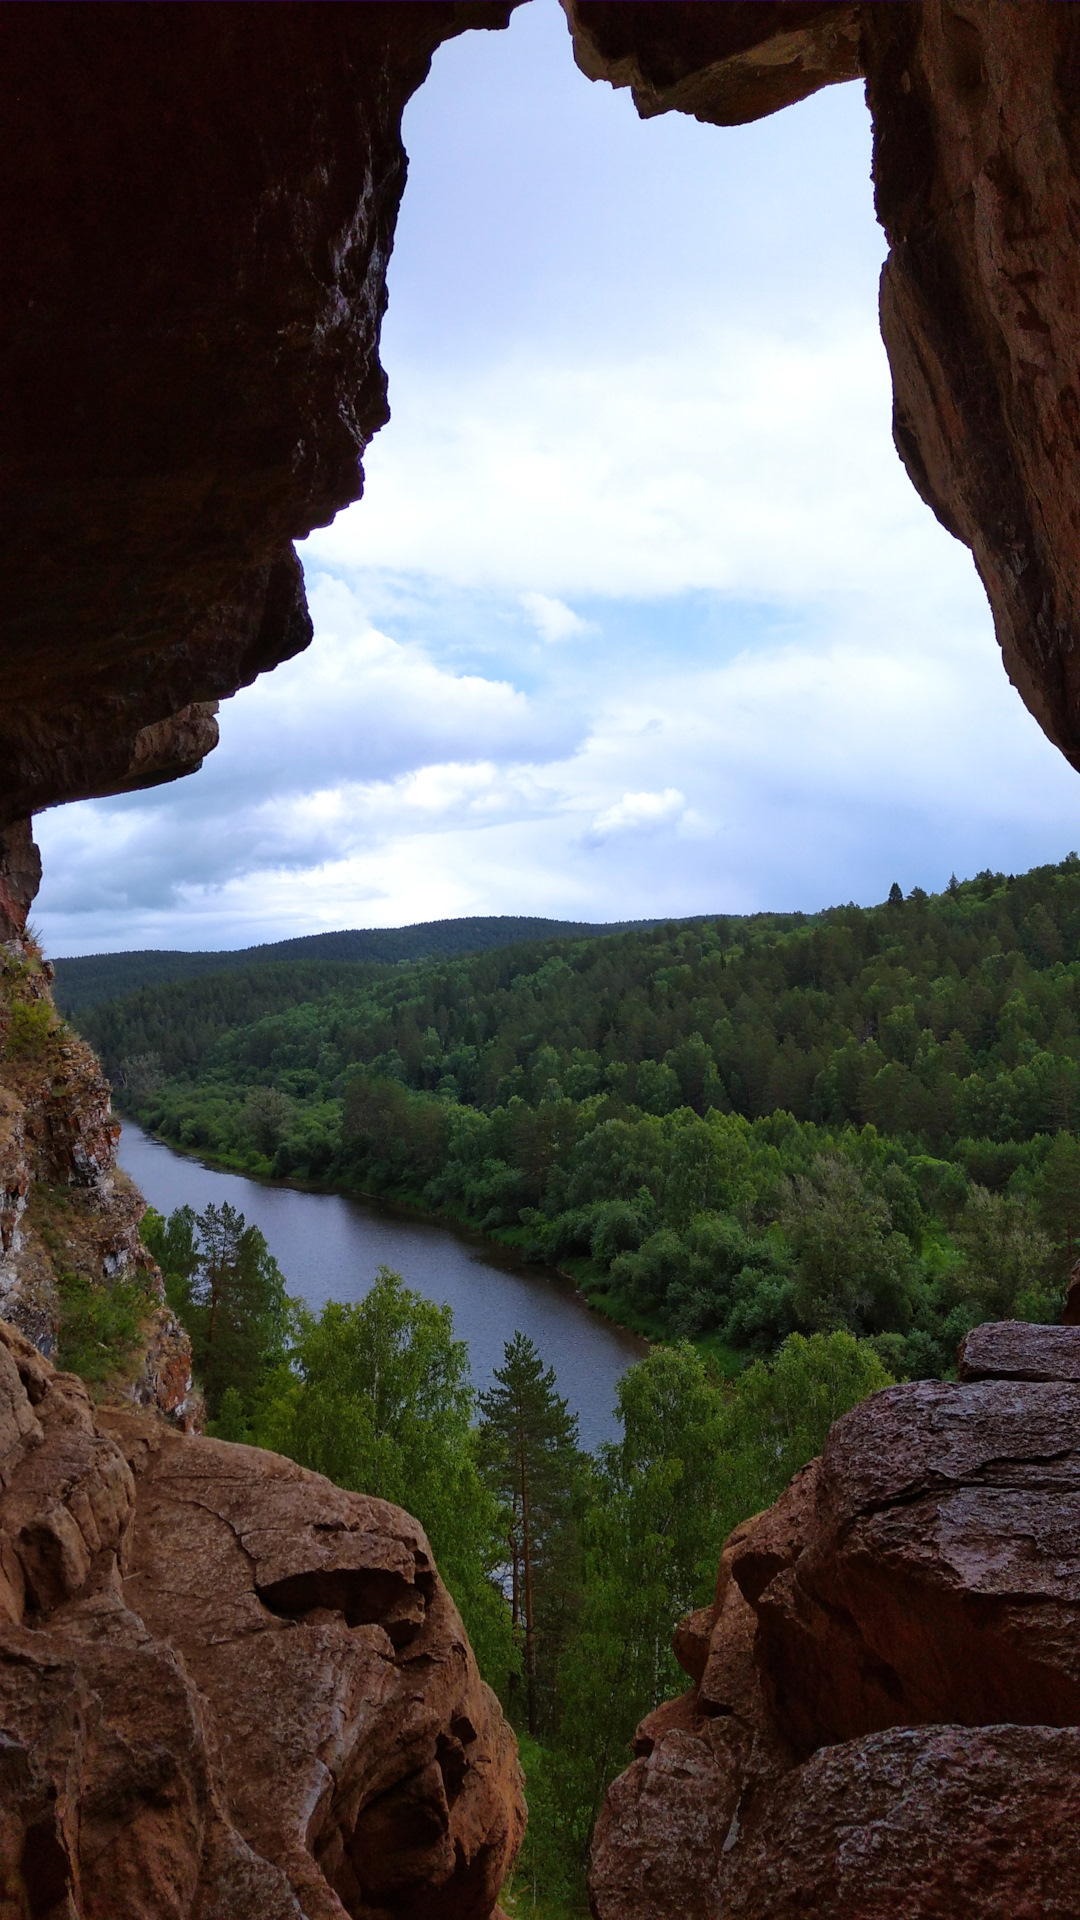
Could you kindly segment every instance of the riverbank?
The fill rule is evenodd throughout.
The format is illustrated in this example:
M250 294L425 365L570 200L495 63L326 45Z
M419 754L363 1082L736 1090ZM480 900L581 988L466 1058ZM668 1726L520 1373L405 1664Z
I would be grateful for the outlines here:
M257 1179L249 1169L227 1168L196 1151L181 1152L126 1117L120 1147L120 1163L156 1209L166 1215L181 1205L231 1204L262 1231L291 1291L317 1314L330 1298L346 1303L362 1300L382 1265L403 1274L409 1286L453 1310L456 1334L469 1345L474 1383L480 1391L491 1385L493 1369L503 1364L505 1344L520 1330L533 1340L580 1421L583 1443L591 1449L618 1433L615 1408L619 1379L648 1352L646 1339L592 1308L574 1277L522 1260L520 1251L468 1227L435 1219L430 1211L309 1182Z
M515 1270L525 1270L559 1280L572 1289L589 1311L648 1345L669 1343L672 1335L657 1316L643 1313L611 1285L608 1274L587 1257L567 1258L555 1265L529 1260L524 1251L530 1232L525 1226L482 1228L478 1222L444 1209L432 1210L420 1196L407 1193L374 1193L361 1187L328 1181L299 1180L272 1174L269 1158L255 1154L228 1154L184 1147L146 1128L133 1116L121 1116L174 1155L241 1177L270 1189L335 1196L384 1211L390 1215L437 1227L509 1258ZM736 1378L753 1356L727 1345L716 1332L697 1336L691 1343L725 1378Z
M591 1310L649 1344L662 1343L669 1338L658 1319L639 1312L606 1285L606 1277L589 1259L569 1260L558 1266L529 1260L523 1250L528 1230L522 1227L483 1229L477 1222L443 1209L433 1210L418 1196L407 1193L375 1193L358 1186L327 1181L299 1180L273 1174L267 1156L215 1153L209 1149L185 1147L153 1131L135 1116L120 1112L121 1120L178 1157L249 1180L270 1189L336 1196L445 1230L511 1256L514 1264L566 1282ZM712 1351L712 1343L707 1339L693 1343L703 1351Z

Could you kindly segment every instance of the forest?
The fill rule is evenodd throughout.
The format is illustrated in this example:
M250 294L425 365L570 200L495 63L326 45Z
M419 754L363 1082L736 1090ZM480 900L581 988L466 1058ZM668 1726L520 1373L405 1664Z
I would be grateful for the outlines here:
M567 1920L588 1910L583 1873L595 1813L642 1716L686 1685L669 1646L678 1619L710 1598L720 1546L735 1523L772 1502L848 1407L898 1378L949 1376L963 1332L985 1318L1055 1319L1080 1242L1080 858L1015 877L997 874L815 915L714 916L585 938L528 941L465 956L379 962L302 957L155 984L81 1012L78 1023L103 1056L121 1108L172 1144L263 1177L380 1196L462 1221L572 1275L598 1309L651 1336L651 1351L619 1384L618 1439L588 1455L542 1352L518 1333L486 1391L477 1392L450 1314L383 1269L359 1304L328 1303L317 1317L293 1299L260 1233L228 1206L147 1215L142 1232L191 1341L212 1434L274 1448L344 1485L398 1501L421 1519L482 1666L518 1729L531 1812L525 1851L502 1901L508 1914ZM76 1366L101 1335L77 1300L61 1333L61 1358Z
M736 1522L775 1500L793 1472L820 1451L832 1421L890 1379L872 1345L843 1332L789 1337L772 1363L756 1362L730 1383L687 1342L658 1346L623 1376L618 1395L619 1438L590 1456L579 1445L577 1424L534 1342L518 1332L486 1392L473 1389L466 1346L455 1337L450 1310L420 1296L384 1268L359 1304L328 1303L318 1317L292 1299L261 1234L227 1203L145 1216L143 1238L163 1270L168 1298L188 1329L213 1436L271 1447L344 1486L395 1501L421 1520L487 1681L495 1687L518 1733L530 1813L525 1848L502 1902L508 1914L563 1920L587 1912L584 1872L589 1839L604 1791L628 1761L634 1728L659 1702L686 1689L670 1643L678 1619L710 1599L722 1542Z
M392 1198L465 1222L571 1274L598 1308L652 1338L690 1339L728 1373L777 1350L786 1337L843 1330L870 1340L897 1378L947 1375L964 1330L988 1316L1054 1320L1080 1237L1080 858L1015 877L986 872L935 895L893 892L879 908L838 907L814 916L715 917L584 940L526 943L454 960L374 965L310 962L234 971L153 987L86 1011L78 1023L103 1056L121 1107L168 1141L258 1174Z
M388 929L345 930L304 936L233 951L144 950L62 958L55 962L55 998L62 1012L68 1015L141 988L209 973L294 962L359 962L388 963L434 957L454 957L544 937L579 938L622 929L618 928L521 916L472 916Z

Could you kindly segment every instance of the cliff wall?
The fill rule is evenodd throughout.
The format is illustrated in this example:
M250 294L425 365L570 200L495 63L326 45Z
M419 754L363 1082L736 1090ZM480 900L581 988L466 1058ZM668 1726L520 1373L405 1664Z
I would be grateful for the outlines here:
M65 1321L80 1315L92 1326L95 1306L104 1307L122 1289L133 1332L94 1368L108 1397L150 1407L185 1429L197 1418L198 1400L193 1393L189 1341L165 1302L161 1275L140 1241L137 1228L146 1204L115 1161L120 1128L111 1111L109 1086L92 1051L57 1015L51 996L52 971L31 937L0 944L0 1317L19 1330L47 1357L56 1351Z
M406 168L399 119L440 41L467 28L504 26L510 4L82 5L64 1L5 9L0 211L4 630L0 643L0 934L3 974L0 1086L0 1648L0 1906L16 1915L430 1915L486 1920L521 1827L513 1750L413 1521L273 1459L176 1431L191 1415L184 1339L165 1313L137 1247L138 1200L115 1170L113 1125L96 1063L51 1017L47 973L23 930L40 872L28 822L40 807L176 778L215 744L215 702L306 645L311 633L293 542L360 494L362 448L388 415L377 351L389 250ZM714 1609L679 1635L695 1689L641 1730L641 1757L613 1790L598 1836L593 1887L597 1913L863 1916L1074 1914L1077 1840L1075 1375L1057 1347L949 1389L898 1388L840 1424L820 1467L728 1545ZM874 114L877 207L890 241L881 319L895 382L895 442L916 487L976 557L1010 676L1052 740L1079 767L1077 311L1080 19L1074 0L878 0L874 5L566 0L578 61L591 76L631 87L643 114L677 110L730 126L861 72ZM111 1413L47 1362L70 1280L92 1292L140 1272L149 1282L145 1364L106 1385Z

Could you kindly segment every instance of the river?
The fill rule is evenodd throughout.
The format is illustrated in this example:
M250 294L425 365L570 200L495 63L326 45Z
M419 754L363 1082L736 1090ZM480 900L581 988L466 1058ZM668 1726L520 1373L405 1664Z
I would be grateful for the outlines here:
M519 1329L533 1340L547 1365L554 1367L559 1390L579 1419L581 1443L590 1450L619 1434L614 1415L616 1386L623 1372L646 1352L645 1342L594 1313L568 1284L558 1281L543 1268L518 1263L485 1240L392 1210L341 1196L258 1182L177 1153L124 1119L118 1159L152 1206L165 1214L186 1203L201 1211L208 1203L228 1201L261 1229L291 1291L317 1311L330 1298L346 1303L364 1298L381 1264L401 1273L409 1287L452 1308L456 1334L468 1344L474 1382L480 1389L491 1384L492 1368L502 1362L505 1342Z

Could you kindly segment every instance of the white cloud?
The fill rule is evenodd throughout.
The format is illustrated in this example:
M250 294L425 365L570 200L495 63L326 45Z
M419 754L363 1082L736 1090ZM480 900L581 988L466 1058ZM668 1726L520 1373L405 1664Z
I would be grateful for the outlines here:
M640 126L629 102L577 74L557 7L520 8L507 34L466 34L442 48L406 119L410 166L383 337L394 418L368 451L366 499L305 544L316 644L223 707L222 744L199 775L172 788L59 810L38 822L47 867L39 914L54 953L146 945L234 946L332 926L395 924L467 912L536 912L596 920L882 899L892 879L931 886L987 865L1017 869L1076 845L1078 787L1005 681L971 557L942 531L911 489L891 444L889 378L877 330L876 282L883 242L870 211L868 119L858 89L835 89L750 129L719 130L673 115Z
M468 375L411 367L397 376L394 426L375 441L367 457L366 497L306 544L317 564L335 569L374 565L429 572L460 585L516 590L524 578L549 602L567 595L663 595L698 589L797 597L875 585L895 589L930 572L950 588L958 570L902 470L890 440L891 396L885 357L872 314L837 317L828 332L795 344L776 331L700 323L688 326L667 346L607 360L511 356Z
M660 792L625 792L618 801L600 812L592 822L589 837L593 843L599 843L616 833L649 831L671 823L686 811L685 795L676 788L669 787Z
M541 639L548 643L556 643L597 633L599 629L597 625L574 612L564 601L538 592L524 592L519 596L520 603L533 623Z

